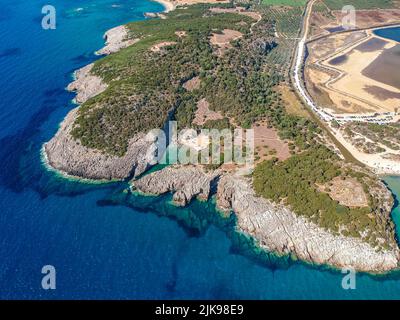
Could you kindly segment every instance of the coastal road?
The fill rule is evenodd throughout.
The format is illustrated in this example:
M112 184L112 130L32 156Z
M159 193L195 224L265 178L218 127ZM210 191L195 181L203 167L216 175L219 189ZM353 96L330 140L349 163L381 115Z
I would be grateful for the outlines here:
M292 80L295 89L300 97L304 102L312 117L327 133L330 138L348 162L352 162L360 166L364 167L365 165L354 157L336 138L330 130L329 126L324 122L331 120L325 114L320 111L314 101L310 97L307 92L303 81L304 71L303 71L305 59L306 47L313 5L318 0L311 0L307 2L300 33L300 38L295 55L292 76Z

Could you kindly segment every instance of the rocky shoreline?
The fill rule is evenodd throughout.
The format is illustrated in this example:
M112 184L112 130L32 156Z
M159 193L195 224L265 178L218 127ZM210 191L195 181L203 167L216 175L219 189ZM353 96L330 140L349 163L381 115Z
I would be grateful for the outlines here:
M261 248L279 255L290 255L307 262L319 265L328 265L336 268L351 267L359 271L374 273L384 273L399 267L400 253L398 247L384 251L378 251L370 245L360 239L333 234L302 217L298 216L283 206L276 205L265 199L256 196L249 178L229 173L224 173L220 171L206 172L201 167L189 166L172 166L152 173L132 182L133 187L139 191L156 195L172 192L174 201L178 205L187 205L193 198L207 199L214 193L217 197L217 208L226 212L233 211L237 218L237 231L253 237Z
M79 106L69 112L62 122L58 131L54 137L48 142L44 144L44 158L47 165L67 176L79 177L83 179L110 180L122 180L127 178L139 176L149 168L152 157L152 141L147 140L144 134L138 134L130 140L126 154L122 157L112 156L103 153L97 150L88 148L83 145L72 137L71 131L79 112ZM91 73L93 67L93 63L74 72L74 81L68 85L67 90L76 92L76 96L75 101L79 104L84 103L91 98L103 92L108 86L101 78ZM126 41L127 30L125 26L119 26L106 32L105 37L107 40L106 46L97 53L102 54L110 54L134 43L130 40Z
M287 208L273 204L265 199L257 197L254 192L249 179L241 176L216 170L208 172L197 166L171 166L147 175L132 182L133 187L141 192L154 195L172 192L174 201L177 205L184 206L195 198L206 200L212 195L217 194L217 207L227 212L233 211L237 217L237 230L253 237L261 248L283 255L289 254L308 262L318 264L325 264L335 267L352 267L359 271L382 273L398 268L400 257L399 248L378 252L368 244L359 239L335 235L296 215ZM68 113L55 136L48 142L44 144L45 159L50 167L65 174L86 179L105 180L136 178L149 169L153 158L152 141L147 140L144 133L139 134L130 140L126 154L122 157L111 156L94 149L86 148L70 135L79 111L78 107ZM93 63L79 70L75 74L76 79L68 86L68 90L77 91L76 102L82 103L106 90L108 85L91 73ZM123 27L118 27L107 33L107 46L98 52L102 54L109 54L129 45L123 33L128 31Z
M68 85L67 90L76 92L75 103L81 104L85 102L91 98L101 93L107 89L107 84L105 84L101 78L90 73L93 67L93 63L92 63L74 72L74 81Z
M130 142L126 153L123 157L111 156L94 149L90 149L81 145L80 142L75 140L70 133L80 108L76 108L70 111L62 123L56 135L48 142L44 146L44 150L46 154L47 164L51 167L71 176L87 179L112 180L116 179L120 180L141 175L149 168L152 157L151 149L152 145L151 141L146 140L145 135L141 134L136 135Z
M96 52L97 55L107 55L118 52L120 50L134 44L141 39L128 39L128 33L129 31L126 26L122 25L123 26L118 26L107 31L104 36L106 46Z

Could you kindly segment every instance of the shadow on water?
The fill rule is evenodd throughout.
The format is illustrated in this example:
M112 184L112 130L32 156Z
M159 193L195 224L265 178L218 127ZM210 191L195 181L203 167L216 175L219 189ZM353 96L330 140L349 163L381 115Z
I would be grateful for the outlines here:
M96 202L100 206L124 206L146 214L150 213L173 220L184 230L188 237L199 237L203 236L211 225L215 226L226 234L231 241L230 254L245 256L260 266L267 267L273 271L279 269L286 269L291 265L291 261L288 256L281 257L267 251L260 249L254 239L236 231L236 216L233 214L223 214L217 211L215 207L215 200L213 199L207 202L197 200L193 201L187 206L183 208L173 204L171 194L158 196L144 196L131 192L126 188L122 190L117 190L109 195L107 199L103 199ZM173 287L173 281L169 284Z
M58 88L53 88L55 89L50 89L46 90L43 92L43 96L48 98L53 97L58 97L64 94L65 94L65 90ZM53 102L56 102L58 100L53 100ZM47 103L47 101L44 102Z
M0 52L0 59L13 56L19 56L22 52L21 48L8 48L10 49L6 49Z
M69 60L75 64L84 65L86 65L92 62L93 60L93 54L91 51L90 53L82 54L72 58Z

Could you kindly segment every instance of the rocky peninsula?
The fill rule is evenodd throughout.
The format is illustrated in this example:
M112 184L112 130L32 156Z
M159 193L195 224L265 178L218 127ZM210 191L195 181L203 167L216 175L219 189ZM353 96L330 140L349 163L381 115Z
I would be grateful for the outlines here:
M128 39L128 31L126 26L118 26L109 30L105 33L104 38L106 41L106 46L96 52L97 55L108 55L117 52L122 49L134 44L140 40L138 39Z
M382 273L399 267L400 251L394 243L390 250L379 251L360 239L333 234L302 217L295 214L288 208L282 205L277 205L265 199L256 196L251 184L251 179L239 175L218 171L207 174L201 166L172 166L152 173L131 183L139 191L156 195L172 192L174 201L179 205L185 205L196 196L206 200L214 194L217 198L217 207L224 212L234 212L237 218L237 231L253 237L261 248L282 255L288 255L314 264L338 267L351 267L360 271Z
M69 112L61 124L59 129L55 136L48 142L44 144L45 160L49 166L67 175L86 179L107 180L111 180L115 179L120 180L130 177L136 177L144 172L149 168L152 157L151 149L152 141L147 141L144 134L138 134L129 141L128 149L125 155L121 157L105 154L98 150L85 147L77 140L72 137L71 132L79 112L79 106ZM99 77L92 73L93 63L74 72L74 81L67 88L67 90L76 92L75 102L82 104L106 90L107 84ZM133 44L132 40L126 40L127 30L125 26L119 26L106 32L104 38L107 39L106 46L97 52L100 54L110 54L118 51L123 48Z
M55 136L44 145L45 158L49 166L68 175L97 180L130 179L132 188L140 192L153 195L172 193L174 202L180 206L185 206L196 198L205 201L215 194L218 208L228 214L232 212L237 216L237 231L253 237L261 248L282 255L288 255L311 263L329 265L337 268L350 267L360 271L375 273L384 273L399 267L400 255L397 244L392 241L392 230L388 231L389 235L384 241L387 245L386 249L378 249L362 239L334 233L325 229L306 218L294 213L288 205L279 204L256 195L251 178L242 176L232 171L227 172L221 169L207 171L204 167L188 165L171 166L140 177L144 173L152 166L153 154L153 141L147 138L145 130L130 137L126 151L122 156L113 155L84 145L71 135L81 108L77 107L68 113ZM76 102L82 104L105 91L110 86L92 71L93 63L79 70L75 74L75 81L69 85L68 89L77 93ZM139 41L135 39L130 39L128 30L124 25L110 30L106 34L106 47L97 52L101 54L112 54ZM390 221L391 195L386 188L385 199L390 199L387 203L388 208L380 208L382 213L379 219ZM252 42L245 48L264 57L269 47L263 42L261 49ZM157 55L166 55L165 51L153 52L153 57ZM241 21L230 22L231 27L238 26ZM213 58L211 49L210 54L209 59ZM165 99L165 93L159 100ZM258 37L254 42L259 43ZM301 136L308 135L301 132Z

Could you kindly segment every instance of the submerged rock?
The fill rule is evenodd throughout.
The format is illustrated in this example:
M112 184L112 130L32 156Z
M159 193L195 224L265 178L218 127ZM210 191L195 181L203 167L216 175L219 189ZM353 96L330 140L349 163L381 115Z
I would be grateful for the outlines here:
M398 268L400 256L397 246L391 249L378 251L373 247L361 239L334 234L322 228L303 217L297 215L284 206L276 205L265 199L257 196L252 188L250 179L225 174L220 180L218 187L218 205L225 209L231 208L237 216L237 226L238 230L255 238L258 242L261 248L281 254L293 254L301 260L317 264L325 264L339 268L346 267L351 267L359 271L379 273L386 272Z
M171 166L144 176L144 177L132 182L133 186L139 191L145 193L156 195L164 194L170 192L174 192L173 197L174 203L180 206L186 206L195 196L200 200L207 200L212 192L214 186L219 177L220 173L218 170L207 174L201 166Z

